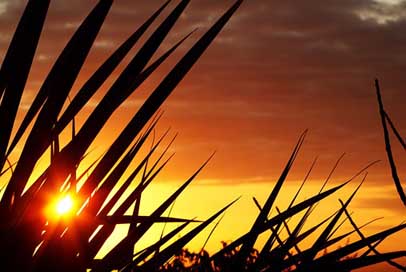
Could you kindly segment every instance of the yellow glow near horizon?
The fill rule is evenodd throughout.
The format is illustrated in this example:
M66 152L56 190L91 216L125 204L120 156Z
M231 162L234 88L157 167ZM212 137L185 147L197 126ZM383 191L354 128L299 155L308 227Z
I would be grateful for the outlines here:
M61 216L68 214L72 209L74 202L71 196L70 195L66 195L66 196L57 201L56 206L56 213Z

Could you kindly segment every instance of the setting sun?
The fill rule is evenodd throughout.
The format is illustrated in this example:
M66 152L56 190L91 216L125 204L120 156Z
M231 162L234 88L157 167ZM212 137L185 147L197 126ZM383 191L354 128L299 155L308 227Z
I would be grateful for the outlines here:
M72 210L73 204L73 200L71 196L70 195L66 195L66 196L60 199L56 204L56 213L59 215L64 215L68 213Z

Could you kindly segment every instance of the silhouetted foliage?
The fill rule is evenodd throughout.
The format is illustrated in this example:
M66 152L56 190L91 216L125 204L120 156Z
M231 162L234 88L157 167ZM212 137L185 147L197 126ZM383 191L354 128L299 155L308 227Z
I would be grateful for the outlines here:
M43 27L50 0L29 0L4 59L0 72L0 155L1 177L4 184L0 206L0 255L1 271L84 271L90 268L94 271L106 271L116 269L125 269L138 264L133 260L134 246L154 224L159 222L188 224L198 221L180 218L163 217L163 213L193 180L207 162L149 216L140 216L139 205L143 191L156 177L172 157L166 154L172 140L154 162L152 156L162 144L168 133L159 138L148 153L134 168L130 165L154 130L160 117L159 108L215 38L241 4L241 0L236 1L231 7L192 47L168 73L135 114L102 156L96 160L82 173L76 173L79 166L87 155L89 148L116 109L189 37L189 33L171 48L148 65L190 1L181 0L144 43L90 114L82 126L77 129L75 117L99 89L170 2L166 2L142 25L96 70L79 90L65 109L64 105L101 27L112 5L113 0L100 0L76 31L55 62L19 126L14 126L20 102ZM43 211L54 197L72 196L76 202L71 218L51 219ZM162 264L225 210L229 205L199 225L191 235L187 235L170 245L171 249L154 259L154 266ZM130 229L126 237L103 258L97 261L93 259L118 224L130 224ZM37 163L50 151L50 161L46 169L31 183ZM134 169L110 200L106 200L125 172L129 167ZM60 135L72 122L72 139L60 145ZM15 165L9 162L9 157L19 142L23 148ZM136 178L141 180L132 192L118 207L114 208L129 187L133 187ZM166 246L170 237L164 237L155 245ZM125 215L134 204L133 215ZM179 228L170 235L176 236L183 228Z
M120 106L179 46L191 33L186 34L180 41L150 64L153 57L190 1L181 0L143 44L92 111L82 126L76 127L75 118L131 50L145 32L167 7L170 0L166 2L117 49L89 78L68 104L67 99L113 2L112 0L100 0L76 31L53 65L20 124L16 128L15 123L21 99L45 20L50 0L29 0L4 59L0 71L0 154L1 178L4 183L0 205L0 263L2 271L121 271L289 271L326 271L346 271L384 261L402 267L390 260L406 255L405 251L381 253L376 248L386 237L405 229L404 224L365 237L346 211L359 188L329 217L304 230L305 223L317 205L366 171L370 164L348 180L328 190L324 190L328 179L318 193L307 199L298 202L297 198L306 180L307 176L286 210L276 208L276 200L286 180L305 138L305 132L300 138L280 177L263 206L255 200L260 213L249 231L210 256L206 251L195 254L183 249L198 234L222 215L235 201L230 203L203 222L163 215L203 169L210 158L186 181L148 216L140 215L140 203L144 192L173 156L166 154L175 137L157 154L169 132L160 136L133 167L133 162L152 134L161 116L160 107L216 37L241 4L243 0L237 0L187 52L156 87L113 142L108 144L108 150L79 174L79 166L88 155L90 147L112 115ZM73 197L76 202L70 217L51 218L42 212L54 197ZM134 247L155 223L168 223L181 224L141 251L134 253ZM129 224L129 230L124 238L101 259L94 258L118 224ZM354 231L334 235L341 226L339 220L344 214L352 223ZM357 231L360 239L324 254L327 248L335 246ZM37 163L49 153L50 160L42 174L34 175ZM308 249L301 249L299 245L317 231L322 233ZM72 123L71 140L60 144L61 133L66 130ZM19 143L23 147L16 162L8 161ZM260 235L268 236L265 245L256 251L255 246ZM193 223L199 223L184 234L179 234ZM289 220L295 217L300 220L292 226ZM352 258L348 257L363 250L362 254ZM123 175L128 170L131 174L124 179ZM276 209L277 214L271 217L270 212ZM126 189L131 189L130 195L125 195ZM282 237L281 230L288 234Z
M179 253L175 255L171 261L160 268L160 271L170 272L181 271L206 272L215 272L220 271L225 272L234 271L230 265L231 263L235 262L239 252L239 248L234 248L225 252L214 261L211 261L209 253L207 251L203 250L198 253L191 252L187 249L182 249ZM240 271L250 271L255 268L255 264L257 260L259 255L259 251L253 248L244 263L244 267L240 267ZM227 243L222 241L223 248L227 248Z
M392 177L401 200L405 206L406 204L406 194L402 186L398 173L392 150L391 144L388 127L388 123L397 139L406 152L406 144L387 113L384 108L379 84L378 80L375 80L375 84L379 109L384 136L385 147L389 163L391 170Z

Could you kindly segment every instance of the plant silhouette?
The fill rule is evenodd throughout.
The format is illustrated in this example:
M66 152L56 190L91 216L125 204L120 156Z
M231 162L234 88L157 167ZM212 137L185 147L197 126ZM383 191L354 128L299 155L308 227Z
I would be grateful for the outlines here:
M36 95L21 124L16 129L14 125L19 105L34 57L46 16L50 1L29 0L21 18L3 62L0 73L1 104L0 109L1 122L0 159L3 180L8 176L0 205L1 230L0 234L2 271L84 271L90 268L94 271L105 271L124 268L132 263L134 246L153 224L159 222L179 222L184 223L177 233L193 220L165 217L161 216L201 170L203 166L182 186L149 216L140 216L136 208L131 216L124 215L134 202L138 208L143 190L151 183L168 161L163 154L142 176L141 182L117 209L112 209L137 175L147 168L148 161L167 134L163 135L154 145L113 197L105 203L107 196L119 180L154 129L160 117L159 108L211 43L243 1L237 1L224 14L193 46L169 72L110 146L104 155L79 176L76 172L90 146L112 114L191 34L187 35L153 62L148 64L190 1L181 0L146 41L124 69L81 127L76 132L75 117L94 95L170 2L166 2L129 37L96 71L79 90L65 110L63 106L67 99L99 31L113 3L111 0L101 0L84 20L60 54ZM62 195L71 194L76 202L74 216L68 220L51 221L41 212L49 201L49 195ZM94 257L111 234L117 224L130 223L128 235L101 260L95 261ZM37 162L49 150L51 154L50 162L46 170L29 186L29 180L32 176ZM23 134L27 135L19 158L15 166L9 165L8 157L22 139ZM59 141L60 134L71 122L73 127L71 140L61 149ZM200 225L201 230L223 212L224 208L217 215ZM183 239L184 244L179 243L172 250L171 256L189 240ZM158 266L167 260L161 257L155 261ZM83 186L76 186L80 180Z
M206 251L191 253L184 248L194 237L218 219L236 200L230 203L203 222L163 215L205 166L210 158L148 216L139 215L142 194L170 160L172 155L167 155L171 141L151 164L153 154L157 153L168 133L159 137L135 167L129 166L151 136L162 114L159 109L164 102L205 51L243 2L237 0L184 55L152 92L101 157L97 159L79 174L78 167L88 155L90 147L112 115L138 88L192 33L188 34L150 64L153 57L190 1L181 0L145 41L78 130L75 123L75 118L166 8L171 1L167 1L124 41L86 81L69 103L67 101L73 86L112 5L113 0L100 0L79 27L56 60L20 124L16 127L16 117L51 0L29 0L4 58L0 72L0 148L1 178L4 183L0 205L0 262L2 271L165 271L327 271L346 271L384 261L404 271L402 266L391 260L406 255L405 251L381 253L376 248L386 237L405 229L404 224L365 237L361 231L364 226L357 226L347 209L359 188L328 217L304 230L305 223L318 204L364 173L368 166L347 181L327 190L322 187L318 193L302 201L297 198L308 177L303 182L287 209L279 211L276 201L304 141L306 133L301 136L279 179L262 207L255 199L260 213L249 231L210 256ZM175 223L179 225L150 246L134 253L134 247L156 223ZM129 230L125 237L101 259L94 258L118 224L129 224ZM49 204L49 195L63 199L61 213L72 208L70 216L52 220L41 211ZM37 162L50 152L50 160L45 170L32 181ZM341 226L340 219L345 215L355 230L336 236L336 232ZM319 230L320 234L311 247L301 249L299 244ZM65 145L60 144L61 133L67 129L72 124L71 138ZM19 144L23 145L18 159L14 164L8 160ZM259 250L254 247L260 235L268 235L265 245ZM335 246L357 232L359 239L340 247ZM178 237L191 223L197 225ZM132 173L121 183L123 176L128 169ZM275 208L278 213L269 218L270 211ZM300 219L295 225L289 221L294 217ZM140 183L133 185L135 177L140 177ZM118 188L112 196L108 198L113 188ZM128 196L124 194L130 187L132 191ZM126 214L133 206L132 215ZM288 233L283 238L281 232Z
M379 82L376 78L375 84L379 109L384 136L385 148L391 171L392 177L394 182L400 198L404 205L406 205L406 195L401 183L396 165L394 158L390 141L388 126L389 125L397 139L405 151L406 149L406 144L387 113L384 108L379 83Z

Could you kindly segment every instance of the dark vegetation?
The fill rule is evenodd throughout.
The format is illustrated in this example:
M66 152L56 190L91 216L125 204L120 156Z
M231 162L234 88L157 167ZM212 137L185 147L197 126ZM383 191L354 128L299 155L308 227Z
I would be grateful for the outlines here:
M396 128L394 124L386 111L384 107L378 80L376 79L375 84L379 109L384 135L384 142L388 160L391 170L392 177L401 200L405 206L406 204L406 195L401 183L393 154L391 144L388 127L388 124L405 152L406 150L406 144L402 137Z
M263 205L254 199L260 213L249 231L210 256L205 250L195 254L183 249L195 236L219 218L235 201L227 205L203 222L163 215L202 169L207 161L181 186L150 215L142 216L139 212L143 192L163 169L171 157L167 152L172 140L154 160L152 155L157 153L168 133L159 137L136 167L130 167L133 160L151 137L161 115L159 108L221 30L241 4L238 0L194 45L173 68L151 94L103 155L81 173L77 173L78 167L88 154L90 145L113 113L177 48L190 34L150 64L151 59L189 2L181 0L174 10L166 17L141 47L81 127L76 132L75 117L111 74L169 2L165 3L105 61L72 98L65 110L64 106L73 85L112 4L112 0L101 0L83 22L59 56L35 97L21 124L15 128L16 116L48 9L50 0L29 0L4 59L0 72L0 124L1 128L0 145L1 180L4 184L0 206L0 262L2 271L109 271L327 271L345 271L382 262L386 262L402 271L406 269L392 260L406 255L405 251L381 253L377 247L386 238L404 229L406 225L402 224L369 236L363 235L362 226L356 224L347 209L366 176L366 167L350 179L337 186L326 189L329 176L317 194L302 201L297 200L308 174L286 210L279 210L275 203L304 140L306 132L301 136L279 179ZM305 228L308 217L321 202L360 176L363 181L345 201L341 201L341 207L309 228ZM49 201L49 196L72 195L78 201L74 217L51 221L42 211ZM155 223L180 224L149 247L134 253L134 247ZM126 236L101 259L96 260L95 256L118 224L129 224L129 230ZM50 161L45 171L30 184L37 161L50 152ZM17 162L10 162L8 158L19 142L23 146ZM72 127L71 139L61 147L60 134L70 126ZM346 219L352 224L353 231L338 235L337 231ZM301 248L300 243L310 238L315 233L319 234L309 247ZM265 244L257 251L256 242L261 234L267 237ZM118 207L113 208L129 187L131 192ZM118 183L129 166L131 175L122 182ZM111 199L105 200L114 187L119 187ZM352 233L357 234L358 240L346 242ZM179 234L190 225L194 226L179 238ZM276 209L277 214L270 217L270 211ZM134 184L135 177L140 177L140 183Z

